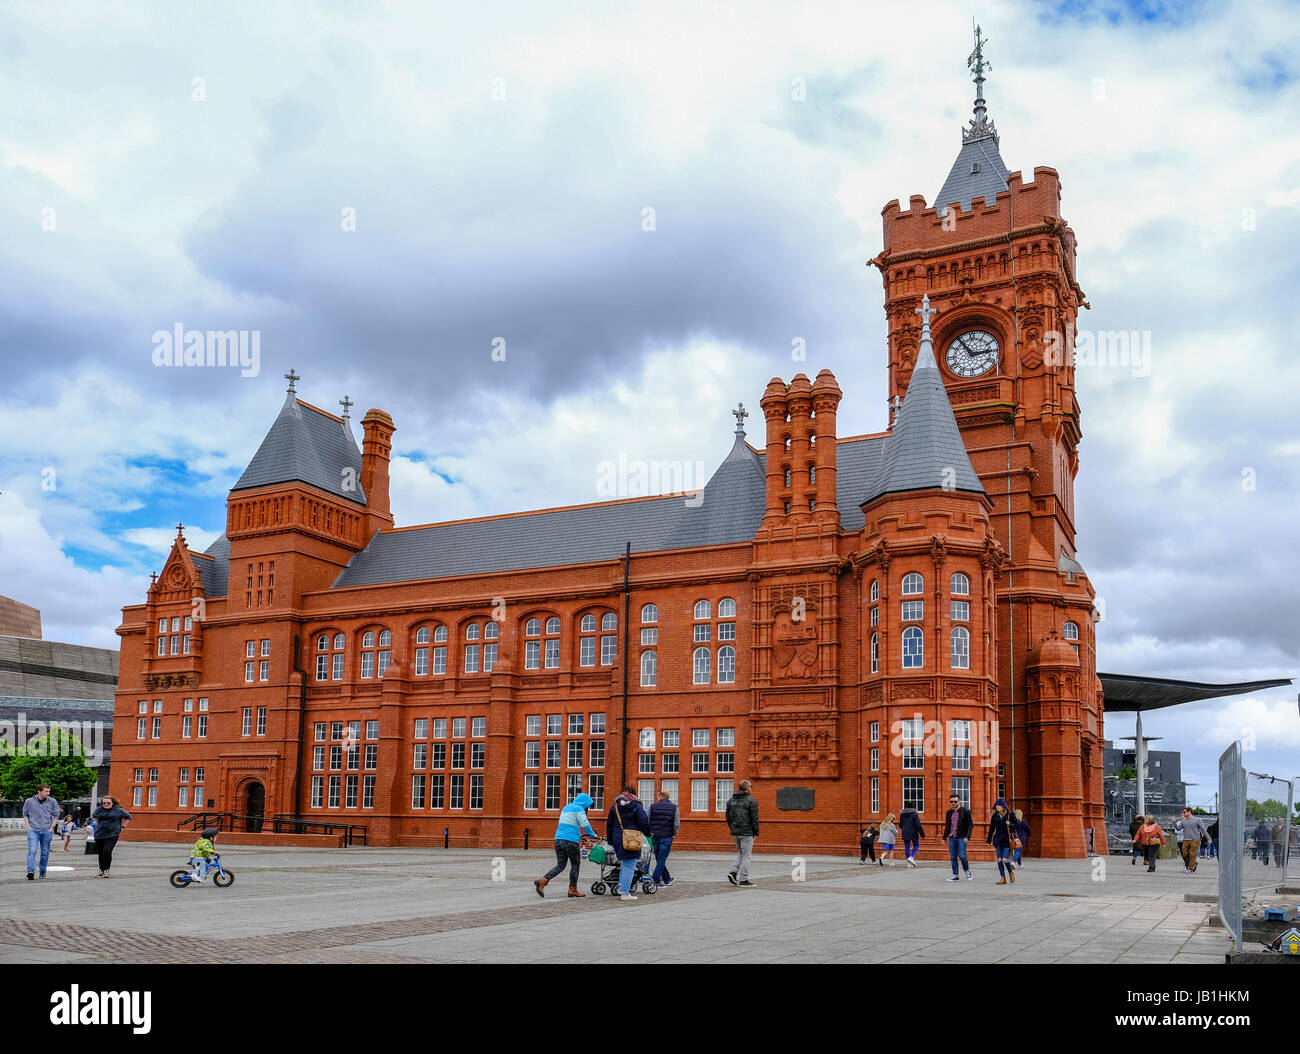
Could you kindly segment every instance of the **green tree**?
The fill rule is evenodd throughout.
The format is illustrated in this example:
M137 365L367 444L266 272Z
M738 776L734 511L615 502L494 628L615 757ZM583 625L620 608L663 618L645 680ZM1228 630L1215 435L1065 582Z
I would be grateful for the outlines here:
M1261 802L1253 799L1247 799L1246 806L1246 813L1247 817L1257 822L1261 820L1285 816L1287 808L1285 803L1277 799L1269 799Z
M1117 775L1119 779L1136 779L1136 768L1132 767L1123 767L1118 771Z
M0 756L0 795L7 799L21 801L35 794L40 783L49 783L52 797L60 801L81 797L95 785L97 773L86 764L86 753L79 740L64 729L58 728L33 739L24 747L16 750L7 746Z

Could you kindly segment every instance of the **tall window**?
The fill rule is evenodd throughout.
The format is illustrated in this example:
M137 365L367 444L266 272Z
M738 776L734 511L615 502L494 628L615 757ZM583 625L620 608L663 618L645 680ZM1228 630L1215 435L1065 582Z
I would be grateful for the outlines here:
M879 584L878 580L873 580L870 585L869 590L869 600L874 603L879 600Z
M560 646L561 620L557 617L551 617L546 620L546 638L543 642L544 648L544 666L548 669L557 669L560 664Z
M969 594L969 578L964 574L959 572L952 574L950 582L950 592L954 595L964 596Z
M479 672L479 646L477 642L480 638L481 634L480 626L476 623L470 623L465 629L464 664L464 672L468 674Z
M580 650L579 665L586 667L596 666L596 651L597 639L595 635L597 627L597 620L595 614L588 614L583 617L580 624L580 632L585 635L580 638L579 644Z
M958 797L960 806L968 809L970 808L971 778L954 776L952 782L952 794Z
M711 654L709 648L705 647L698 647L693 654L693 683L698 684L710 684Z
M880 810L879 787L879 777L871 777L871 813L878 814Z
M497 662L499 646L498 642L500 630L499 624L494 621L490 621L485 624L484 630L483 661L483 672L488 673L492 672Z
M920 812L925 812L924 777L916 776L903 777L903 808L913 808Z
M871 637L870 646L870 668L872 673L879 673L879 633L873 633Z
M1069 621L1064 624L1064 638L1068 643L1069 641L1077 656L1079 653L1079 647L1077 642L1079 638L1079 629L1076 623Z
M964 627L954 627L951 631L951 664L953 669L968 669L970 665L970 631Z
M902 583L902 594L906 596L909 595L922 595L924 587L923 577L918 573L913 572L904 576Z
M910 627L903 631L902 640L902 668L921 668L923 664L924 640L922 631L917 627Z
M252 707L244 707L242 710L242 729L241 734L244 736L250 736L252 728Z
M343 680L345 637L343 633L320 633L316 639L317 660L316 667L316 680Z
M601 618L601 650L600 665L609 666L614 664L617 654L617 637L614 635L618 626L617 616L612 612L606 612Z
M719 649L718 658L718 683L735 683L736 652L734 647L725 646Z

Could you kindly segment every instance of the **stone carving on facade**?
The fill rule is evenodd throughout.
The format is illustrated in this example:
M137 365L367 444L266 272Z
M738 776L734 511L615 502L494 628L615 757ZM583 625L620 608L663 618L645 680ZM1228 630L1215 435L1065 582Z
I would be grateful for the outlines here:
M819 646L816 609L820 591L814 583L795 586L779 586L772 589L773 609L772 643L773 674L774 680L805 679L816 677L819 654Z
M194 672L179 672L163 674L145 674L144 682L146 689L193 688L197 686L199 682L198 674Z
M837 717L823 713L795 713L757 714L752 719L752 746L749 761L751 769L756 769L760 777L838 778L840 766Z

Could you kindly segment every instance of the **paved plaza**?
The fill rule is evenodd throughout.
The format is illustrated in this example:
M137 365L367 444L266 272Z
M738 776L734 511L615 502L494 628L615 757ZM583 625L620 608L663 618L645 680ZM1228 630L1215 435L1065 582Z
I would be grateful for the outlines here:
M794 881L791 856L755 855L751 889L734 888L725 880L730 857L712 853L673 853L670 863L676 883L633 904L589 894L598 869L583 862L583 900L568 900L563 877L539 900L531 883L555 861L551 850L321 849L228 847L222 859L237 875L232 887L171 889L166 876L187 861L187 846L119 842L111 880L99 880L94 859L79 851L51 854L51 866L72 867L31 883L25 879L25 838L0 835L0 963L379 962L710 962L1221 963L1228 943L1222 930L1208 927L1211 904L1185 903L1184 893L1216 891L1217 862L1202 861L1198 876L1185 876L1178 861L1163 861L1154 875L1118 856L1105 859L1104 881L1093 880L1098 861L1029 861L1015 885L995 886L996 867L977 863L974 880L947 884L947 864L883 868L845 857L805 857L803 881Z

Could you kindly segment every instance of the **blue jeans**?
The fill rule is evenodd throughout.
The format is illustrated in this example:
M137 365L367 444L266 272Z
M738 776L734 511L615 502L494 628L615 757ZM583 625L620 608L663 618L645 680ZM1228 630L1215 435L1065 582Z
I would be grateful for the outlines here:
M905 856L908 860L914 858L919 847L919 839L910 839L904 838Z
M1010 858L1011 850L1009 845L995 846L999 874L1005 876L1007 870L1012 869L1012 863Z
M1219 854L1219 838L1215 838L1211 840L1211 844L1209 854L1210 858L1217 858Z
M620 895L628 895L631 891L632 880L638 861L638 857L634 857L620 861L619 891Z
M671 879L666 863L673 839L669 837L656 840L654 846L654 856L656 865L650 879L657 885L662 885L665 879Z
M1023 850L1022 848L1018 848L1013 851L1013 861L1016 866L1019 866L1021 861L1021 857Z
M28 850L27 855L27 871L30 873L35 871L37 846L40 850L39 871L42 876L46 873L49 855L51 850L53 832L49 830L40 831L29 829L27 833Z
M948 842L953 876L958 876L958 861L960 860L962 870L969 871L969 866L967 860L967 850L968 838L949 838Z

